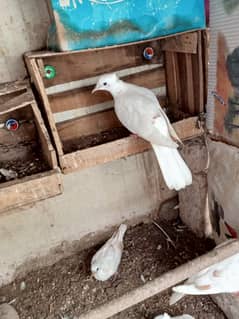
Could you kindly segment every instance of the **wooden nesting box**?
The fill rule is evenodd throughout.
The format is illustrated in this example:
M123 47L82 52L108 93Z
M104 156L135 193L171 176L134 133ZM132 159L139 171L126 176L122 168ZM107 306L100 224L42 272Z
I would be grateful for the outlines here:
M10 84L2 85L0 87L0 213L7 210L61 194L62 190L61 174L57 165L57 160L55 151L52 145L39 110L34 99L31 91L27 82L18 82Z
M202 129L197 128L197 115L204 110L204 95L205 67L202 40L206 31L198 31L175 36L97 49L58 53L48 52L31 52L26 54L25 58L29 73L42 100L59 158L60 165L64 173L96 165L148 150L151 146L143 140L133 138L126 129L122 128L114 112L112 99L110 95L99 93L92 96L91 92L100 74L117 71L121 78L129 82L144 86L154 90L158 96L162 106L168 106L171 112L176 113L178 119L189 117L185 120L173 124L181 138L185 139L202 134ZM153 48L154 54L152 58L143 54L147 47Z

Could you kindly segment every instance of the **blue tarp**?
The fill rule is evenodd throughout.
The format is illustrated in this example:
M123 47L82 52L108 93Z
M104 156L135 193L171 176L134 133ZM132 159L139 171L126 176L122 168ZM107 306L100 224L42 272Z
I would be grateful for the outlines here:
M49 33L49 47L58 50L73 50L99 47L141 40L167 35L194 29L200 29L205 27L205 21L204 0L51 0L55 21Z

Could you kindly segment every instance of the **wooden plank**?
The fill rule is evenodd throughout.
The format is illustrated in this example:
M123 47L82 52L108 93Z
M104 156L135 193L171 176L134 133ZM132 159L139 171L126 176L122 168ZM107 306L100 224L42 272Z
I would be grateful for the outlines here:
M161 45L162 50L172 52L176 52L187 53L196 54L197 52L197 45L198 41L197 34L196 32L192 32L190 33L184 34L171 37L162 40Z
M43 78L43 80L45 87L49 87L55 85L74 81L100 75L104 73L114 72L115 71L146 64L159 63L160 61L160 41L152 41L147 43L147 45L153 47L155 51L155 57L150 61L145 60L142 53L145 47L145 43L138 43L134 45L130 45L114 47L110 49L99 49L83 51L78 51L75 54L69 53L63 57L57 53L47 57L41 57L40 61L43 60L44 65L50 65L56 68L56 76L52 79ZM42 73L41 69L40 73Z
M33 101L34 103L34 98L31 91L28 91L21 94L10 99L4 103L0 105L0 115L2 114L11 112L24 107L31 104Z
M203 80L204 86L204 105L208 104L207 103L208 85L208 71L209 53L209 39L210 33L209 35L209 30L204 30L201 32L202 36L202 54L203 66L204 82Z
M2 213L12 209L30 204L44 199L56 196L62 193L62 180L61 175L58 170L52 170L52 171L45 173L38 174L15 181L11 181L0 185L0 213Z
M62 122L57 124L58 132L63 144L69 140L73 140L73 139L81 136L94 134L116 127L120 127L122 126L116 116L115 112L111 109L112 110L103 111L88 115L75 119Z
M192 56L193 55L185 53L186 69L186 86L187 104L187 108L189 113L191 114L195 114L195 100L193 83L193 71L192 60Z
M73 90L48 96L52 112L55 113L79 108L83 107L92 106L112 100L112 96L109 94L102 94L102 92L93 94L91 93L94 86L90 86L82 88ZM145 71L130 75L123 78L122 79L130 83L146 87L150 89L160 87L165 85L165 72L164 68L160 67L160 68Z
M20 81L10 82L2 84L0 84L0 96L3 96L18 92L20 91L21 92L27 90L30 86L29 82L26 80L22 80Z
M26 59L26 63L29 71L36 87L41 97L44 107L45 112L47 117L49 126L50 126L51 132L58 155L63 155L63 150L62 145L55 123L52 111L51 110L48 98L45 91L44 84L37 65L35 60L34 59L30 59L30 60Z
M171 52L165 51L165 68L166 78L167 94L169 102L170 107L178 107L178 106L180 102L180 90L179 71L179 67L178 63L177 54L173 52Z
M198 50L197 55L192 55L193 77L194 90L195 98L195 113L205 112L204 111L204 76L203 71L202 50L202 45L201 32L198 32Z
M49 136L40 112L36 104L37 103L32 103L32 107L35 118L35 123L38 133L39 138L41 143L42 152L43 156L49 165L53 169L57 167L57 160L56 156L55 151L51 143L50 138Z
M72 153L64 155L59 158L61 167L64 173L68 173L111 161L124 157L143 152L151 148L150 144L144 140L140 138L136 139L132 136L111 142ZM193 117L172 124L181 139L183 140L191 138L202 135L204 131L202 128L197 128L197 117Z
M156 37L151 39L133 42L128 43L124 44L113 45L111 46L99 48L95 49L95 48L88 49L84 49L79 51L75 50L70 52L72 54L78 54L78 52L86 52L98 50L98 51L103 50L110 50L114 48L116 48L128 46L133 46L136 44L146 44L148 47L148 43L152 42L153 41L158 41L169 38L177 36L194 32L197 32L198 29L195 29L191 30L187 30L185 31L172 34L159 37ZM33 51L27 52L24 54L25 58L35 58L33 59L42 58L51 57L55 55L56 54L59 56L63 56L63 57L69 54L69 53L69 51L56 52L44 50L42 51Z

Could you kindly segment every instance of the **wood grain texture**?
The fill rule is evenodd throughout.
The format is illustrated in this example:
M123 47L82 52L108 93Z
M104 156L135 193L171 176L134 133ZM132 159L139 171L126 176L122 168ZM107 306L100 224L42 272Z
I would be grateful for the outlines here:
M180 35L172 37L167 38L163 40L161 46L162 50L170 52L176 52L187 53L196 54L197 52L197 48L198 40L197 35L194 31L189 33Z
M112 72L122 69L148 64L159 63L160 43L159 41L152 41L146 44L152 46L156 52L154 58L150 61L145 60L143 56L143 51L145 47L145 43L138 43L134 45L129 45L114 47L109 48L111 49L99 49L83 51L78 51L74 54L69 53L63 56L58 53L48 57L41 57L44 66L50 65L56 68L56 76L52 79L43 78L44 86L47 87L68 82L79 80Z
M106 163L120 158L129 156L134 154L141 153L151 148L150 144L144 140L140 138L136 139L130 135L129 137L121 139L111 142L72 153L64 155L60 157L60 165L64 173L69 173L74 171L83 169L100 164ZM203 134L203 128L197 129L197 117L193 117L178 122L173 124L176 131L181 139L184 140L198 136Z
M58 195L62 193L62 180L61 175L58 170L52 170L52 171L45 173L38 174L34 176L24 178L17 181L13 181L5 183L0 185L0 213L2 213L12 209L26 205L48 198Z

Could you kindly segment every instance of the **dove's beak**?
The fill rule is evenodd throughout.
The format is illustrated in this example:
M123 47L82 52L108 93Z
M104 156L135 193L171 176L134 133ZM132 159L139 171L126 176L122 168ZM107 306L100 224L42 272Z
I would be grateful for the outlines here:
M94 89L93 89L91 93L93 94L94 93L102 89L101 88L99 85L96 85Z

